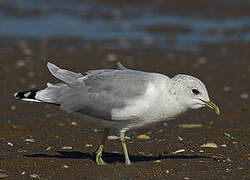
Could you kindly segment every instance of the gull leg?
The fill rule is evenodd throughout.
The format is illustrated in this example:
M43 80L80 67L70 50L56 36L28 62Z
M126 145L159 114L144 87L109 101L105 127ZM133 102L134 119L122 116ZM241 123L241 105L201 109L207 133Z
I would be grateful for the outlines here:
M125 164L126 166L131 165L130 159L129 158L127 149L125 139L125 132L122 132L120 135L120 137L123 149L125 158Z
M105 128L103 132L101 143L96 153L96 163L99 165L105 165L105 163L102 158L102 153L106 139L108 135L110 130L109 128Z

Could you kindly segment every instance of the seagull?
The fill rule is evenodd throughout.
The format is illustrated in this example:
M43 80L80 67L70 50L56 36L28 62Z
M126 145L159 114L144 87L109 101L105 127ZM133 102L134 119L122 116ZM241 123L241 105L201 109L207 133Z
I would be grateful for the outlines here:
M206 106L214 111L218 115L220 115L220 109L210 99L205 84L197 78L189 75L179 74L171 78L165 75L158 73L146 72L129 69L118 62L118 69L103 69L87 71L85 75L79 73L75 73L58 67L48 61L47 66L51 74L63 82L54 84L48 83L46 88L38 90L32 90L21 92L16 92L14 95L15 98L26 101L41 102L57 105L63 110L69 113L76 113L81 115L94 117L97 121L104 129L100 145L96 153L96 163L99 165L106 165L102 158L102 153L105 142L111 129L116 129L119 133L122 146L124 152L125 162L126 166L131 165L125 140L125 133L130 130L138 128L159 122L171 120L175 118L179 115L191 109L198 109Z

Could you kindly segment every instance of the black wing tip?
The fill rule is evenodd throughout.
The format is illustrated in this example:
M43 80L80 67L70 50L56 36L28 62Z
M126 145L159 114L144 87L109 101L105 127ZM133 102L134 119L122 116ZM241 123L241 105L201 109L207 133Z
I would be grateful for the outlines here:
M15 92L13 95L15 98L20 100L34 102L44 102L35 98L37 92L41 90L35 90L35 89L33 90L26 91L20 92ZM47 104L51 104L55 105L60 106L60 104L54 103L49 103Z
M17 99L19 99L19 92L16 92L12 95Z
M27 91L20 92L16 92L12 95L17 99L35 99L35 97L36 93L40 90L34 90L36 89Z

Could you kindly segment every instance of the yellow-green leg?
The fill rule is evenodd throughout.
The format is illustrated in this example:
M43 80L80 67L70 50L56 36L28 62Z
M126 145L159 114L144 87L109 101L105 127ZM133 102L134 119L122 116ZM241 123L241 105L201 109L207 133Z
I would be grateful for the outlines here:
M125 158L125 164L126 166L131 165L130 159L129 158L127 149L125 139L125 133L122 132L120 135L120 137L123 149Z
M108 135L110 130L109 128L105 128L103 132L101 143L98 150L97 149L96 156L96 163L99 165L103 165L107 164L103 161L102 157L102 153L106 139Z

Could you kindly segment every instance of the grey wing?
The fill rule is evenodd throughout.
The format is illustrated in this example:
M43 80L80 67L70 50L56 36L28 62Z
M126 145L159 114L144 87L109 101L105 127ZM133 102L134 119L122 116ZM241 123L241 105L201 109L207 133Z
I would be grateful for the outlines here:
M146 90L148 82L151 77L150 73L141 72L127 69L123 66L119 69L123 69L121 70L107 69L103 70L96 70L88 72L86 76L61 69L52 64L48 64L51 73L56 77L61 80L66 82L53 85L49 84L47 88L39 92L36 98L45 102L60 104L60 107L64 110L68 112L79 112L90 116L97 117L103 119L111 120L111 111L116 108L122 108L126 106L128 101L144 94Z
M115 69L103 69L99 70L90 70L85 73L88 75L94 75L101 74L105 72L110 72L114 70ZM119 62L117 64L117 68L120 70L132 70L127 68Z
M84 89L72 89L70 93L68 92L61 98L62 108L68 111L74 111L82 113L91 116L103 119L110 120L112 119L111 115L111 111L116 108L122 108L126 106L128 101L135 98L139 97L145 93L148 81L148 77L145 73L116 70L106 72L89 76L84 79L85 87Z

